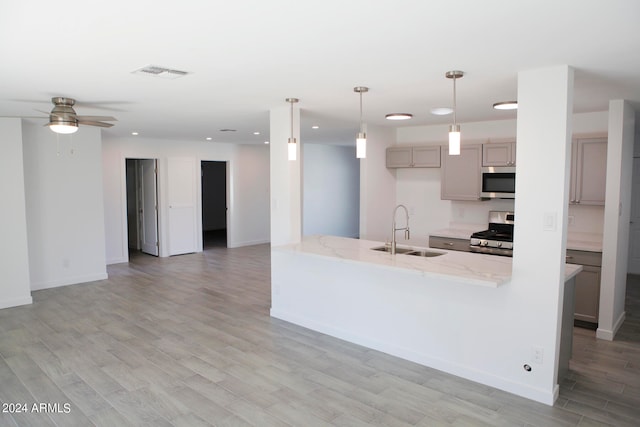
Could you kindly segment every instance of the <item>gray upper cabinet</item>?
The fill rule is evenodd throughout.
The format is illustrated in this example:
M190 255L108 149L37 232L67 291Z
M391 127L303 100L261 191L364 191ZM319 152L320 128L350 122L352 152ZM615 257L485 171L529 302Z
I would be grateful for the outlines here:
M391 147L386 149L386 168L409 168L414 167L433 168L437 168L441 166L440 159L441 146L404 146L400 147Z
M515 141L508 141L510 142L490 143L483 144L482 153L482 166L515 166L516 158L516 145Z
M448 155L448 147L442 147L442 153L441 186L441 199L446 200L480 200L481 182L482 145L468 145L462 146L460 155L452 156Z
M573 140L572 147L571 172L570 203L574 204L591 205L604 205L606 188L606 169L607 147L607 138L603 137L601 138L578 138Z

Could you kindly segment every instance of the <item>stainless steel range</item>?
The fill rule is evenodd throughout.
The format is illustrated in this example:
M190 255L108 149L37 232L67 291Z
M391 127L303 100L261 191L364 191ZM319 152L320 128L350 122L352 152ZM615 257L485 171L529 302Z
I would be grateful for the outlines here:
M472 252L485 253L506 256L512 256L513 248L514 212L501 211L489 211L489 229L471 234L470 249Z

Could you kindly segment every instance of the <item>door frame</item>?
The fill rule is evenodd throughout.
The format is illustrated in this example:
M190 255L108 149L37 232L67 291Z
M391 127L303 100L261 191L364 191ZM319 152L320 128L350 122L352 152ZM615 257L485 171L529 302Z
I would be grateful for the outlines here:
M213 162L225 164L225 200L226 244L225 242L227 248L231 247L229 244L230 240L231 226L231 217L230 213L231 209L231 192L230 177L231 162L227 160L217 160L199 159L200 172L202 169L203 163ZM199 250L203 252L203 221L202 212L203 202L202 198L203 194L202 183L202 171L198 182L198 208L199 244Z
M129 262L129 255L128 232L129 222L127 204L128 206L127 193L127 160L154 160L156 165L156 186L157 220L159 257L167 256L163 252L163 224L164 218L160 207L162 203L162 195L161 186L162 182L161 175L161 161L156 157L148 157L137 155L129 155L123 154L121 158L121 195L122 229L122 260L119 262ZM141 237L139 215L136 215L136 227L138 230L138 240L137 245L139 250L141 245L140 241ZM138 165L136 163L135 178L137 182L139 179L138 172ZM136 194L136 206L139 202L139 195ZM137 183L136 181L136 193L138 192ZM138 210L138 205L135 209Z

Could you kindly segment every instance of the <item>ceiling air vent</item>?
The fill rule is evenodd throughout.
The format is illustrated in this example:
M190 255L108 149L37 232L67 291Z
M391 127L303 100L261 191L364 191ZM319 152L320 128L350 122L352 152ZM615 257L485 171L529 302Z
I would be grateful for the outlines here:
M144 75L161 78L168 79L176 79L184 76L190 73L179 70L171 69L164 67L157 66L153 65L149 65L142 68L136 70L132 72L133 74Z

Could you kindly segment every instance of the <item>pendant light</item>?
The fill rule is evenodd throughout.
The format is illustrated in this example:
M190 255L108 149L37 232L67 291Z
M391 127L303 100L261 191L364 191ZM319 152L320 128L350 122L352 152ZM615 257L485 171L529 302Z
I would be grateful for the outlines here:
M299 99L295 98L286 98L286 102L290 103L291 107L290 112L290 118L291 132L290 137L287 144L288 150L288 160L293 161L297 160L297 154L296 139L294 136L293 110L293 104L299 102Z
M360 130L357 135L356 140L356 158L366 158L366 134L363 129L362 112L362 93L368 92L369 88L360 86L358 87L354 87L354 92L359 93L360 95Z
M457 119L456 112L457 114L456 99L456 78L462 78L464 74L462 71L454 70L453 71L449 71L445 73L446 78L453 79L453 110L454 120L453 124L449 128L449 155L460 155L460 127L457 123Z

